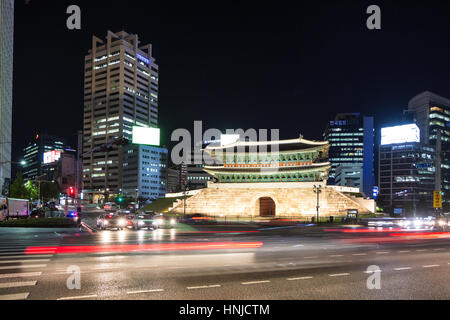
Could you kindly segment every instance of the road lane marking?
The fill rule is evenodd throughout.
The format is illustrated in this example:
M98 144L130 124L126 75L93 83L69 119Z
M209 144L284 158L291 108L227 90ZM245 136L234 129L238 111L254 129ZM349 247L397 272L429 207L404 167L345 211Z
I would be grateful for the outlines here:
M47 262L51 260L49 259L30 259L28 260L0 260L0 264L15 263L21 263L38 262Z
M434 265L424 265L423 268L428 268L437 267L441 266L436 264Z
M250 285L255 284L268 283L272 281L269 280L260 280L262 281L257 281L243 282L240 284L245 285Z
M148 290L144 290L130 291L126 293L129 294L136 294L147 293L158 292L162 292L165 290L163 289L150 289Z
M92 295L77 296L69 297L63 297L56 299L59 300L71 300L82 299L86 299L98 297L96 294L94 294Z
M304 257L305 259L309 259L318 258L318 256L307 256L309 257Z
M305 245L299 244L295 245L292 247L302 247Z
M306 276L304 277L288 278L286 280L291 281L300 280L305 280L314 278L311 276Z
M382 272L382 270L378 270L368 271L367 270L362 272L369 274L378 272Z
M0 295L0 300L25 300L29 296L29 292L25 293L10 294L6 295Z
M36 265L23 265L5 266L0 266L0 270L14 269L31 268L44 268L48 265L44 264L40 264Z
M395 271L409 270L412 268L410 267L404 267L400 268L394 268Z
M0 262L4 259L14 259L18 258L19 259L23 259L27 258L31 261L36 258L49 258L54 256L52 255L32 255L34 256L26 255L18 255L14 256L1 256L0 258ZM36 261L35 259L34 261Z
M419 252L428 251L428 249L418 249L415 251Z
M364 256L368 254L364 253L356 253L358 254L353 254L351 255L358 256Z
M39 276L43 273L41 272L30 272L28 273L20 273L4 274L0 274L0 279L5 278L25 277L30 277Z
M436 249L432 249L436 251L441 250L445 250L445 248L434 248Z
M221 287L221 285L217 285L219 284L215 285L209 285L201 286L187 287L188 290L200 289L215 288Z
M4 283L0 283L0 288L13 288L20 287L35 286L37 282L38 281L26 281L22 282L16 282Z
M397 252L401 253L403 253L412 252L410 250L404 250L400 251Z
M342 273L338 274L329 274L330 277L335 277L344 276L348 276L351 274L347 273Z
M330 255L330 257L341 257L344 255Z
M378 254L386 254L390 253L385 251L383 252L375 252Z

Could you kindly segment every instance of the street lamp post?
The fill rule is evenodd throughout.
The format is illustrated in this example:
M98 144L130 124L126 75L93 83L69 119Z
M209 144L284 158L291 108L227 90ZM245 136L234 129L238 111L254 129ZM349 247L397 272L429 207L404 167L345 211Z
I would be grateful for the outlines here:
M319 207L320 209L319 202L319 198L320 194L322 191L322 186L320 185L317 187L315 184L313 187L314 194L315 192L317 195L317 202L316 206L317 214L317 225L319 222Z

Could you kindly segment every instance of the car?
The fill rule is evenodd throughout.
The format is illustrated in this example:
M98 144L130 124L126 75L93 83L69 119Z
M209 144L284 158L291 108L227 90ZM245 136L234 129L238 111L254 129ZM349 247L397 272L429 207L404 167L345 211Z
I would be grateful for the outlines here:
M126 218L120 215L112 214L101 214L97 219L97 228L100 228L101 230L112 229L122 230L127 226L127 222Z
M132 222L132 228L135 230L145 229L145 228L154 230L158 228L159 226L158 225L159 221L155 219L155 215L153 214L149 214L143 213L145 214L136 214L133 219Z
M211 217L203 214L187 214L189 215L185 215L180 221L185 223L192 224L213 224L217 222Z
M117 211L117 204L110 202L106 202L104 206L104 210L108 212L113 212Z

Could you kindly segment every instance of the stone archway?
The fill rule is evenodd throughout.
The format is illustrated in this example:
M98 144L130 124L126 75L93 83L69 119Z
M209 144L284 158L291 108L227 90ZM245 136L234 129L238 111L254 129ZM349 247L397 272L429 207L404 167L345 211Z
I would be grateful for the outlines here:
M269 197L262 197L258 199L259 216L264 217L275 217L276 213L276 205L273 199Z

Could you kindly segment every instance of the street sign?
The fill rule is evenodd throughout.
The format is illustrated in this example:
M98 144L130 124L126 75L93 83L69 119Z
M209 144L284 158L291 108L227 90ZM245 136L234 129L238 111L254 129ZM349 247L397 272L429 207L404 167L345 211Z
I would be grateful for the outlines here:
M433 196L433 208L442 208L442 193L441 195L440 191L434 191Z

